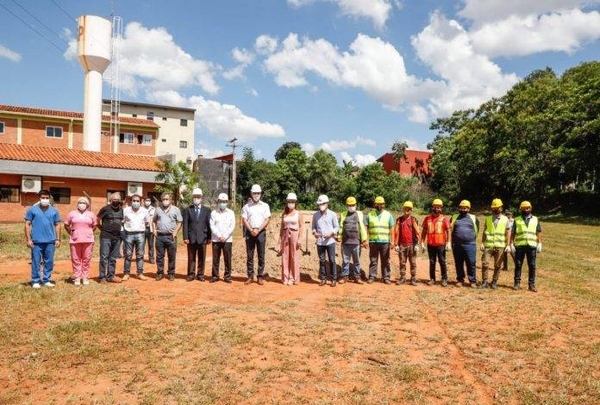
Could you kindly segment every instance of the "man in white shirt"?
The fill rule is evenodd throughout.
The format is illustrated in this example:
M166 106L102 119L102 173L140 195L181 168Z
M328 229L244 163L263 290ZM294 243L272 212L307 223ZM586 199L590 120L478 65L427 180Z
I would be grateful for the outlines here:
M251 193L252 201L248 202L242 209L242 219L246 232L245 236L247 255L247 279L245 282L246 285L253 283L254 271L254 252L256 249L258 256L258 274L257 281L259 285L264 285L264 279L265 257L266 235L265 230L270 221L271 214L269 205L261 200L262 190L260 185L256 184L251 187Z
M136 264L138 279L145 281L147 278L143 273L143 260L145 245L145 234L146 228L151 220L147 209L141 206L141 196L136 194L131 197L131 206L127 206L123 211L123 226L125 234L125 252L123 281L129 280L131 265L134 247L135 248Z
M223 253L224 267L224 281L231 284L231 267L233 234L235 227L235 215L233 211L227 207L228 203L228 196L224 193L218 194L217 205L217 209L213 210L210 217L210 226L212 238L213 255L212 266L212 276L210 282L215 282L219 280L219 269L221 252Z

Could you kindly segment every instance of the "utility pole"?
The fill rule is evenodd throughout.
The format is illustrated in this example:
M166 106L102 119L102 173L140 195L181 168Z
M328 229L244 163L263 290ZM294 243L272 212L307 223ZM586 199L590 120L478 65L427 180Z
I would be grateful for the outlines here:
M232 148L232 158L230 180L231 192L232 210L236 211L237 200L236 199L237 175L236 168L236 159L235 152L237 145L236 146L237 138L235 137L228 141L226 145Z

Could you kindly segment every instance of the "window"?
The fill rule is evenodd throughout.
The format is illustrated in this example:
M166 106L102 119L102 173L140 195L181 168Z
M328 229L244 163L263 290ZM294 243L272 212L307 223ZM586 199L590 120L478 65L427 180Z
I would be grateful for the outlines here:
M152 145L152 135L147 134L143 134L141 135L137 135L137 143L143 145Z
M180 148L187 148L187 144L188 145L187 141L180 141L179 146L180 144Z
M0 134L4 134L5 129L5 125L4 122L0 121Z
M0 185L0 202L9 202L18 203L20 194L19 193L19 187L17 186L8 186Z
M164 121L167 121L167 117L162 117L163 122Z
M164 143L165 143L168 141L164 138L160 140Z
M147 120L149 120L153 121L154 119L154 112L150 111L148 111L146 116Z
M136 113L132 113L132 117L135 118L138 116Z
M62 138L62 135L63 131L62 127L57 127L47 126L46 129L46 135L47 137Z
M180 126L185 127L189 126L188 125L188 120L186 119L180 119Z
M133 144L134 142L134 134L132 133L120 133L119 137L119 141L120 143L129 144Z
M50 187L49 191L55 204L70 204L71 196L71 190L70 188L66 188Z

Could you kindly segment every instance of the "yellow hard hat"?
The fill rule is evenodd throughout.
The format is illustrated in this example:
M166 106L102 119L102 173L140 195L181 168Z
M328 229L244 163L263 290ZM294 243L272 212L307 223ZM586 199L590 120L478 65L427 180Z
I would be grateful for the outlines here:
M413 209L413 203L410 201L406 201L405 203L404 201L403 208L408 208Z
M433 206L438 206L443 207L443 203L441 199L437 198L433 200L432 205Z
M377 196L374 201L375 204L385 204L385 201L383 197L381 196Z
M497 208L501 208L503 205L502 200L498 198L496 198L492 200L491 207L493 209Z
M346 205L356 205L357 203L356 198L351 196L349 197L348 197L346 201Z
M520 209L532 208L532 206L530 202L528 201L522 201L520 205Z
M470 209L471 208L471 204L470 203L468 200L463 200L459 203L459 207L466 207Z

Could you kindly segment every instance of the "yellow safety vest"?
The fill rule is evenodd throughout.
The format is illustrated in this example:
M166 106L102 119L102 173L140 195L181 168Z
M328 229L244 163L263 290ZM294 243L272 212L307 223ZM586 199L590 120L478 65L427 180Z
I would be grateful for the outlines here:
M487 248L503 248L506 246L507 242L505 238L506 233L506 229L508 225L508 218L504 215L500 215L498 220L496 226L494 226L493 216L488 216L486 220L485 235L485 239L484 246Z
M377 215L377 210L371 210L368 215L369 242L376 243L390 243L391 239L391 232L393 225L389 225L391 221L393 224L393 218L388 211L383 211L381 215Z
M514 243L515 246L524 246L537 247L537 231L538 221L537 217L533 216L530 218L528 226L522 216L515 217L515 227L516 227Z

